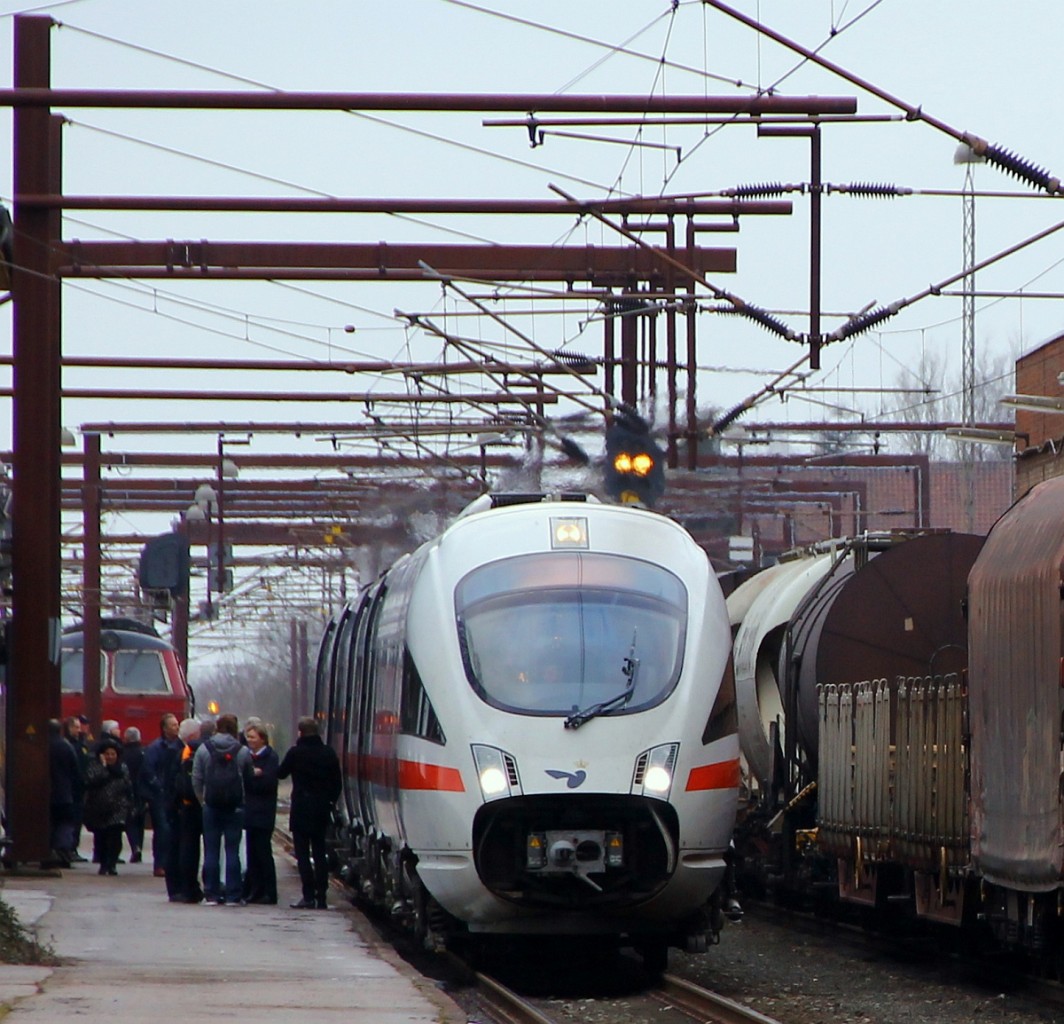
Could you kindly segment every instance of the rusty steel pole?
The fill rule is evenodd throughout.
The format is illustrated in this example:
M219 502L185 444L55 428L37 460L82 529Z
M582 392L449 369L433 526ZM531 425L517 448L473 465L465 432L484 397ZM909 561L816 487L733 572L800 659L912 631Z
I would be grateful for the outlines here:
M89 719L93 735L101 736L102 710L100 661L101 639L101 531L100 527L101 489L101 440L99 434L84 434L83 494L84 550L83 575L83 687L86 715Z
M61 355L59 282L50 274L50 255L60 236L58 219L48 211L25 207L16 200L14 207L15 236L12 278L13 310L14 469L12 626L8 668L6 824L12 840L11 858L15 863L38 862L50 857L48 720L59 715L60 553L60 443L59 380ZM13 114L14 186L16 194L54 191L58 183L60 163L56 134L48 106L18 108ZM48 88L50 78L49 33L54 22L47 16L16 16L14 24L14 81L17 88Z
M186 557L179 581L179 589L173 600L171 632L171 641L175 647L182 671L187 679L188 671L188 641L190 581L189 582L190 560ZM174 530L180 537L184 552L187 556L189 540L188 529L183 509Z

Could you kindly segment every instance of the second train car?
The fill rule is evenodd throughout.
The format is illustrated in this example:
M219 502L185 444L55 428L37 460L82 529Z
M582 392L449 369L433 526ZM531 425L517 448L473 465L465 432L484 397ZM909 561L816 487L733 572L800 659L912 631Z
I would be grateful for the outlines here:
M335 840L340 870L367 898L407 921L429 944L503 936L583 936L593 943L634 947L653 971L664 967L669 946L701 951L716 939L723 923L721 886L735 817L740 776L730 629L723 597L707 556L681 527L660 514L569 495L484 496L472 504L442 535L403 558L344 607L325 630L317 665L316 712L345 769L343 816Z

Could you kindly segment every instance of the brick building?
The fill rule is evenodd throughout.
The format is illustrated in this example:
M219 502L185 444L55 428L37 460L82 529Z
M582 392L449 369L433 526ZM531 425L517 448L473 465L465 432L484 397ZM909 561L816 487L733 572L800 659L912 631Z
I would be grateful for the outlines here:
M1015 462L1017 496L1023 495L1036 484L1051 477L1064 475L1064 413L1043 412L1016 407L1016 432L1027 436L1018 443L1018 450ZM1064 371L1064 334L1060 334L1019 358L1016 364L1016 394L1064 399L1064 386L1061 382L1061 376Z

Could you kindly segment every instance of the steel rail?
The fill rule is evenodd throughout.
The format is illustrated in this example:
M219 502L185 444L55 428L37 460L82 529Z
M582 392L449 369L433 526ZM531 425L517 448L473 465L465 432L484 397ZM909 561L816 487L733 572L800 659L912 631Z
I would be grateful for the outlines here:
M508 1024L557 1024L556 1020L543 1014L535 1007L512 990L495 979L480 972L473 972L480 998L493 1013Z
M664 1001L678 1006L698 1020L720 1024L781 1024L777 1020L719 994L675 976L666 974L662 978L660 990L651 994Z

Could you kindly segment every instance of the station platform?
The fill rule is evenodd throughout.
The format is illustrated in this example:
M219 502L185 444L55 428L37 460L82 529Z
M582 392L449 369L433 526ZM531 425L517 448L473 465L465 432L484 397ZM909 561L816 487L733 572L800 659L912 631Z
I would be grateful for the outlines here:
M258 1024L343 1021L351 1024L465 1024L463 1011L430 981L415 972L392 949L375 938L366 920L338 893L330 893L330 909L323 911L291 910L287 904L301 895L293 859L275 848L280 900L278 906L231 907L169 903L163 879L154 877L151 864L120 864L117 876L99 876L95 865L84 862L64 871L5 875L0 883L0 898L14 910L24 928L55 956L56 966L0 965L0 1015L6 1023L76 1021L80 1024L194 1018L254 1020Z

